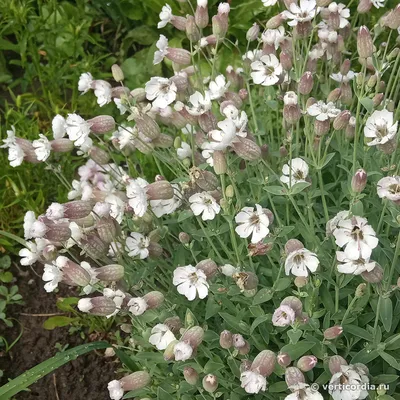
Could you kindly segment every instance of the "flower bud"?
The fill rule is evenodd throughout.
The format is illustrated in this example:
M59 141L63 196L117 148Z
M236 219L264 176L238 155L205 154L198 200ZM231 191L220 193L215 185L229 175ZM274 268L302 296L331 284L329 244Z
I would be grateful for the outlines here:
M294 367L288 367L285 372L285 380L288 387L294 386L305 383L305 378L302 372L298 368Z
M280 27L278 26L281 26L285 19L285 18L282 13L273 17L267 21L266 26L267 29L276 29Z
M164 296L161 292L157 291L153 291L144 295L143 298L147 304L147 308L150 309L154 309L159 307L164 301Z
M124 80L124 74L120 66L116 64L113 64L111 68L112 73L113 77L116 82L120 82Z
M96 228L98 235L103 242L107 244L109 244L115 241L116 236L118 236L120 232L120 228L117 222L114 218L110 217L102 217L97 223Z
M199 116L198 121L198 123L201 129L206 133L207 133L215 129L217 129L217 120L211 111L209 111Z
M313 76L311 72L309 71L308 71L304 73L300 79L299 86L298 85L299 93L300 93L304 95L307 95L312 91L314 82L313 81Z
M351 115L350 111L346 110L343 110L337 115L333 122L333 128L336 130L341 130L345 128L348 124L349 121L351 117Z
M288 254L292 253L293 252L304 248L304 245L299 240L295 239L291 239L287 241L285 245L285 253Z
M145 387L150 383L151 379L151 378L148 372L144 371L138 371L131 374L120 379L121 386L122 386L124 391L129 391L141 389Z
M240 369L240 373L242 373L246 371L249 371L251 367L252 363L249 359L243 359L241 362L239 369Z
M282 66L285 71L289 71L291 70L293 65L292 60L290 56L286 51L282 51L279 56L280 62Z
M373 47L373 43L371 35L367 27L365 26L361 26L358 31L357 38L357 48L360 59L361 58L367 59L368 57L372 57L374 51Z
M341 89L339 88L335 88L335 89L331 91L328 95L327 100L327 102L337 102L339 99L341 95Z
M214 36L215 36L219 39L223 39L225 36L227 32L228 28L228 20L220 15L216 15L212 17L212 31Z
M340 68L340 73L343 75L347 75L349 73L351 66L351 61L349 59L345 59L342 64Z
M145 114L141 115L137 115L135 119L136 125L138 129L138 131L145 135L148 139L153 139L157 138L160 134L160 128L156 122L149 116Z
M261 148L253 141L247 138L240 137L238 141L233 143L232 147L236 154L244 160L249 161L253 161L257 160L261 158Z
M198 0L197 2L197 6L194 17L197 25L200 29L202 29L206 28L209 22L209 17L208 13L207 0Z
M245 342L244 346L243 346L239 348L238 349L239 354L242 355L247 355L250 351L250 345L248 341L245 341Z
M293 296L289 296L285 298L284 298L281 303L280 305L283 306L287 306L291 308L295 313L295 314L297 317L301 316L303 307L302 303L297 297ZM296 239L291 239L294 240Z
M319 137L320 137L326 134L330 129L330 123L329 119L322 121L315 119L314 124L314 131L316 136Z
M383 279L383 275L384 273L382 268L379 264L375 263L375 268L371 271L364 271L361 275L363 279L367 282L372 283L378 283L382 281Z
M332 375L336 373L341 372L341 366L343 365L347 365L347 364L346 360L342 357L338 355L336 355L329 358L329 369L332 374Z
M290 365L290 364L292 361L288 353L282 352L280 352L277 356L277 362L280 366L285 368Z
M373 98L373 104L375 108L376 108L381 105L382 102L384 98L384 94L382 93L377 93Z
M202 383L204 390L210 393L212 393L216 391L218 387L218 381L216 376L212 374L207 374L203 379Z
M227 330L225 330L221 332L219 341L221 348L226 349L228 349L232 347L233 345L233 336L231 332Z
M294 281L295 286L299 288L301 288L307 285L308 281L308 278L304 277L296 277Z
M344 329L340 326L336 325L325 330L324 333L324 338L327 340L333 340L340 336L342 334L343 330Z
M248 290L257 289L258 283L259 281L257 276L252 272L248 271L243 271L245 272L240 272L233 275L232 276L235 280L238 287L242 290Z
M365 170L363 169L358 169L352 179L351 183L351 187L353 191L353 192L360 193L363 191L366 185L367 181L367 174Z
M101 316L107 316L112 314L117 310L116 305L112 299L108 297L102 296L97 296L99 297L85 298L80 299L77 305L78 309L82 312L88 313L92 315Z
M149 184L146 188L147 194L149 200L165 200L172 199L174 196L174 191L172 186L169 182L164 180L165 181L160 181Z
M257 40L260 30L260 28L258 24L256 23L254 23L251 28L250 27L246 34L246 38L249 42Z
M267 377L271 375L275 367L276 361L276 357L275 353L269 350L262 350L256 357L253 362L251 366L251 371L256 372L257 372L262 375L262 376Z
M297 104L295 105L284 105L283 112L283 116L286 122L291 125L295 125L300 119L301 115L301 111L299 106Z
M360 0L358 5L357 8L357 12L361 14L364 14L369 12L372 6L372 1L370 0Z
M96 146L92 146L89 150L88 153L89 157L99 165L104 165L109 163L110 159L109 154L104 150Z
M203 271L207 278L208 279L212 278L217 272L218 270L217 264L212 260L211 259L207 259L199 262L196 266L196 268Z
M57 139L50 141L51 148L54 152L65 153L70 152L74 149L74 145L73 141L70 140L65 138L59 138L61 139Z
M71 238L71 231L69 227L69 223L55 223L51 221L52 222L46 222L45 224L47 229L46 230L46 234L45 232L44 238L52 242L59 243L65 242L66 241Z
M315 367L317 363L317 359L315 356L311 355L307 355L302 357L297 361L297 368L298 368L303 372L307 372L311 370Z
M217 175L221 175L226 173L227 171L227 165L225 156L223 152L221 151L216 151L218 150L214 151L212 156L213 158L213 163L214 171Z
M187 65L191 63L191 56L190 52L184 49L180 48L169 48L166 57L170 60L177 64L182 65Z
M90 257L96 259L100 259L105 257L108 251L108 245L100 239L100 237L96 234L92 233L81 239L81 247L84 252Z
M180 340L189 343L192 348L195 349L200 345L203 339L204 335L204 330L199 326L194 326L185 332Z
M399 4L392 10L391 10L389 14L386 18L386 26L387 26L391 29L395 29L393 30L399 29L400 25L400 6Z
M87 121L90 125L90 129L92 133L98 134L102 134L107 133L114 130L115 128L115 121L113 117L108 115L101 115L93 118Z
M96 278L102 281L111 282L113 282L121 280L124 276L124 267L121 265L115 264L111 264L96 269Z
M183 374L185 379L188 384L192 385L196 385L198 381L199 375L195 369L191 367L187 366L185 366L183 370Z
M370 88L372 88L376 85L377 81L377 76L375 75L371 75L368 80L367 82L367 86Z
M164 148L168 148L172 146L173 144L173 138L170 136L166 134L160 133L160 135L154 139L153 138L152 144L156 147Z
M201 35L199 29L196 24L194 16L188 15L186 19L186 34L189 40L190 41L194 43L200 40Z
M170 22L175 28L181 31L185 31L186 27L186 18L181 16L177 16L173 15Z
M279 149L279 153L281 158L285 158L288 154L288 152L285 146L281 146Z
M355 292L355 296L356 298L360 298L364 296L366 292L367 285L364 283L362 283L358 285Z
M233 346L237 349L241 349L240 348L245 346L246 345L246 341L241 334L233 334L232 337L232 342Z

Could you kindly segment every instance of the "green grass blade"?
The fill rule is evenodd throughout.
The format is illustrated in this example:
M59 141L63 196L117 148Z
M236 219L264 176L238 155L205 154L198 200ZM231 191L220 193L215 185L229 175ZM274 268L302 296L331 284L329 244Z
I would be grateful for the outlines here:
M93 342L93 343L81 345L74 348L58 354L51 358L41 363L19 376L0 388L0 399L5 400L9 399L20 391L25 389L46 375L72 360L76 359L77 357L93 350L104 349L110 346L108 342Z

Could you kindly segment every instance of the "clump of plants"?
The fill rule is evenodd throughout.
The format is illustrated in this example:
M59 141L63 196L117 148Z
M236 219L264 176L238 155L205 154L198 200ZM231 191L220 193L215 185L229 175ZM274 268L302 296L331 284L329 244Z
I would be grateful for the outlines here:
M63 284L79 288L81 297L74 312L104 318L112 342L107 355L118 354L125 365L108 385L111 399L131 398L186 399L320 399L331 396L335 399L396 399L400 395L397 389L400 354L398 268L400 249L400 188L398 140L399 94L400 90L398 32L400 25L400 5L386 11L374 26L359 25L362 15L384 5L380 2L361 1L353 14L344 4L323 0L263 0L264 7L273 7L275 17L248 27L245 44L229 34L229 18L236 8L221 2L215 15L209 13L206 0L199 0L195 8L189 3L179 4L186 12L176 16L168 4L161 8L159 30L169 24L186 37L181 48L161 33L152 63L163 64L168 73L153 77L142 87L128 87L118 64L112 67L113 83L98 79L89 72L80 75L78 90L86 96L95 96L99 107L114 104L115 112L84 119L77 113L54 115L51 133L42 134L32 142L18 137L18 126L10 127L5 144L11 165L46 162L69 192L65 203L51 203L43 215L26 212L24 223L26 247L20 252L22 265L44 264L44 289L50 293ZM87 160L76 172L76 178L70 183L51 159L58 153L74 153Z

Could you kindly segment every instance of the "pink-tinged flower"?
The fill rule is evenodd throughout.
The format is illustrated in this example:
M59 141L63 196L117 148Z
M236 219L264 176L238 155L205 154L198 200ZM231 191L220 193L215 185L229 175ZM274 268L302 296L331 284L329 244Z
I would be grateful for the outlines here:
M296 276L308 277L309 271L314 272L318 269L319 261L316 254L304 248L291 252L287 257L285 263L285 272L287 276L291 273Z
M82 94L87 93L92 87L93 81L94 83L93 76L88 72L81 74L78 83L78 91L82 92Z
M174 82L167 78L159 77L153 77L145 84L146 98L152 102L153 107L164 109L176 99L177 88Z
M373 139L366 144L369 146L380 145L388 142L393 139L396 135L398 126L398 121L394 122L393 117L393 113L385 109L380 111L376 111L367 119L366 124L364 128L364 133L365 137Z
M245 371L240 375L241 387L249 394L256 394L260 392L261 391L265 391L266 389L267 383L266 378L257 372L249 371Z
M207 282L206 276L203 271L196 268L191 265L175 268L173 279L173 283L177 288L178 292L183 295L189 300L191 301L195 299L198 294L199 299L204 299L208 295L208 291L209 285Z
M299 182L305 182L309 172L309 168L307 163L303 159L299 158L294 158L287 164L282 167L282 171L283 175L280 177L280 181L288 185L288 187L292 187L294 185Z
M268 29L263 32L261 37L263 42L264 43L268 45L273 46L277 49L278 49L281 42L284 41L285 37L285 30L283 26L281 26L276 29Z
M379 180L377 184L377 193L380 198L386 198L396 203L396 204L400 203L400 176L393 176L391 177L385 177Z
M160 35L160 39L156 42L156 46L158 50L154 53L154 57L153 64L158 64L162 62L164 58L168 53L168 40L164 35Z
M132 179L129 183L126 188L126 193L129 200L128 203L133 209L136 215L140 217L144 215L147 210L148 205L146 189L149 183L140 177L136 179Z
M189 199L190 207L196 217L197 216L201 215L203 221L209 220L213 220L217 214L219 214L220 210L220 206L216 201L210 194L206 192L198 193L192 195Z
M373 228L370 226L365 218L355 216L350 219L342 220L338 223L338 227L332 232L335 238L335 242L339 247L344 248L344 252L347 259L352 260L357 260L361 258L365 260L369 259L374 248L378 245L379 241Z
M275 326L281 327L285 327L293 324L295 320L295 312L291 307L284 305L282 305L276 309L272 317L272 324Z
M129 238L127 236L125 244L127 253L128 251L128 256L133 257L139 256L140 259L144 259L149 256L149 252L148 248L150 244L150 239L139 233L135 232L131 232Z
M335 399L341 400L344 399L364 399L368 397L368 392L366 388L369 382L369 379L367 375L366 367L362 368L359 368L355 365L340 365L340 372L335 373L332 377L329 383L329 394Z
M259 204L255 204L255 209L252 207L245 207L236 215L235 220L238 225L235 229L236 233L242 238L246 238L252 235L251 242L254 243L258 243L268 235L270 231L269 229L270 221L267 215Z
M307 108L307 112L310 116L314 116L319 121L324 121L329 119L334 118L340 113L340 110L335 107L334 103L330 102L326 104L322 101L318 101L318 102L314 104Z
M356 260L349 259L344 252L338 251L336 253L337 259L339 263L337 267L338 271L341 273L356 275L359 275L366 271L368 272L372 271L375 267L376 263L367 259L360 258Z
M276 56L272 54L261 56L259 61L254 61L251 65L252 71L251 76L255 84L260 84L264 86L269 86L273 85L278 82L283 72L283 68Z
M294 2L291 3L288 11L284 11L283 16L287 19L292 20L287 23L291 26L295 26L299 23L302 23L310 21L314 18L317 13L317 6L315 0L300 0L300 4L298 5Z

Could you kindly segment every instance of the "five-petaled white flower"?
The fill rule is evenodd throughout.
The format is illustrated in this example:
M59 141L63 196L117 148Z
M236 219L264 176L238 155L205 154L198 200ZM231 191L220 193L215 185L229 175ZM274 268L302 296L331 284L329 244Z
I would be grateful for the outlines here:
M156 42L156 46L158 50L154 53L154 57L153 64L155 65L161 63L166 55L168 54L168 40L164 35L160 35L160 39Z
M305 182L309 172L309 168L307 163L303 159L299 158L294 158L287 164L282 167L282 171L283 175L280 178L281 182L285 183L290 187L299 182Z
M307 108L307 112L310 116L314 116L319 121L323 121L327 120L331 118L335 118L340 112L340 110L336 108L333 102L329 102L326 104L322 101L318 101L318 102L314 104Z
M379 241L375 232L366 219L358 216L355 216L351 218L339 221L338 226L333 232L336 244L341 248L345 247L344 251L346 258L353 260L357 260L361 258L365 259L369 259L374 248L377 247Z
M150 200L150 206L153 212L158 218L164 215L172 214L176 209L180 207L182 203L180 188L178 184L171 184L174 190L174 194L173 198L169 199L154 200Z
M40 238L44 236L47 230L47 229L46 225L42 222L37 220L33 211L29 211L25 214L23 227L24 229L24 233L25 239L38 238Z
M278 0L262 0L263 5L266 7L272 6L276 4Z
M49 156L50 156L51 150L51 144L47 138L47 137L42 134L39 135L40 139L34 140L32 144L35 149L35 153L38 160L41 161L46 161Z
M148 205L146 189L148 182L143 179L139 177L140 178L130 180L129 184L127 185L126 190L127 196L129 200L128 203L133 209L136 215L140 217L144 215L147 210Z
M284 41L285 37L285 30L283 26L281 26L276 29L268 29L263 32L261 37L263 42L271 46L273 45L276 49L278 49L281 42Z
M286 305L282 305L276 309L272 317L272 324L275 326L281 327L285 327L293 324L295 320L295 311L290 307Z
M291 273L296 276L305 277L309 276L309 271L314 272L318 269L319 261L316 254L304 248L302 248L289 253L285 261L285 272L287 276Z
M181 142L181 147L177 148L177 155L180 160L184 160L185 158L189 158L192 156L192 152L191 148L189 144L185 142Z
M97 102L100 107L101 107L111 102L112 98L112 89L111 85L107 82L103 80L97 80L93 82L94 89L94 93L97 98Z
M93 81L93 76L88 72L81 74L78 83L78 90L83 93L81 94L87 93L92 87Z
M176 340L175 336L166 324L158 324L153 327L151 331L151 335L149 339L149 343L155 346L159 350L165 350L172 341Z
M369 382L369 379L367 375L367 371L354 365L341 365L341 370L333 375L329 383L329 393L334 400L360 399L364 399L368 397L368 392L366 388Z
M37 238L36 237L35 242L31 241L26 241L26 248L21 249L18 254L21 257L20 264L25 266L29 265L33 265L39 259L42 254L44 248L50 243L47 239Z
M270 231L269 229L270 221L267 215L264 211L261 205L257 204L256 203L255 208L251 207L245 207L236 215L235 220L238 225L235 229L236 233L242 238L246 238L252 235L251 242L253 243L257 243L263 239L268 235Z
M113 380L109 382L107 386L109 393L110 399L113 400L121 400L124 395L124 390L122 387L121 383L117 380Z
M380 198L386 198L398 204L400 201L400 176L385 177L379 180L377 184L377 193Z
M66 122L65 118L58 114L53 118L52 123L52 127L53 135L54 139L58 139L64 137L66 133Z
M42 280L46 282L48 282L44 285L44 289L48 292L52 292L57 288L63 277L61 269L54 265L49 264L45 264L44 268L44 272L42 276Z
M385 0L371 0L373 5L374 5L374 7L378 9L384 7L385 4Z
M337 267L338 271L345 274L359 275L365 271L370 272L375 268L376 264L374 261L370 261L369 259L365 259L361 258L354 260L348 258L344 252L338 251L336 253L337 260L339 263Z
M298 6L295 2L291 3L288 11L284 11L283 14L286 19L291 19L287 24L291 26L295 26L299 23L302 23L310 21L314 18L317 12L317 6L315 0L300 0L300 4Z
M349 23L348 19L350 16L350 11L345 5L341 3L337 4L336 2L333 2L329 4L328 9L330 13L339 15L339 28L343 28L347 26Z
M198 294L199 299L204 299L208 295L208 291L209 285L205 273L191 265L175 268L173 279L173 284L177 287L178 293L184 295L187 299L191 301L195 299Z
M138 298L131 298L128 303L129 310L134 316L138 316L143 314L147 309L148 305L145 299L141 297L136 297Z
M171 7L167 4L165 4L162 8L162 9L159 15L160 21L157 26L158 29L165 27L171 20L173 16Z
M261 391L265 391L266 389L267 383L266 378L259 373L257 372L250 371L246 371L241 373L240 379L241 383L241 387L249 394L256 394L260 392Z
M178 361L185 361L191 358L191 357L193 353L193 349L190 345L190 344L183 341L179 341L174 347L174 352L175 360Z
M25 156L24 152L20 145L17 143L17 139L15 135L15 129L12 125L11 130L7 130L7 138L3 139L4 145L1 145L0 148L8 148L8 159L10 162L10 166L15 167L21 165Z
M82 117L77 114L68 114L66 121L66 132L70 140L74 142L75 146L79 146L83 145L89 136L90 130L90 124L83 119Z
M230 84L230 82L226 82L225 76L221 74L216 77L214 81L211 81L209 85L209 89L210 97L212 100L221 98L224 95L228 88Z
M177 87L174 82L167 78L159 77L152 77L145 85L146 98L152 102L153 107L163 109L176 100Z
M209 132L209 136L213 139L213 142L209 142L209 144L202 147L205 149L209 148L213 150L224 150L234 142L236 138L237 134L237 128L235 122L231 119L225 119L224 121L220 121L217 125L220 130L213 130Z
M341 83L348 83L358 74L354 73L356 72L350 71L345 75L344 76L341 72L337 73L333 73L329 76L335 81Z
M388 142L394 138L397 132L398 122L397 120L394 124L393 117L393 113L389 111L385 109L380 111L376 111L367 119L366 124L364 128L364 133L365 137L374 139L367 143L368 146L380 145Z
M192 94L189 98L189 105L185 106L186 109L189 113L190 114L194 116L198 116L203 114L211 109L211 101L210 94L207 90L204 95L204 97L200 92L196 91L196 92Z
M251 72L251 76L255 84L260 84L264 86L270 86L276 84L279 80L283 72L283 68L278 59L273 53L268 55L264 55L260 57L260 60L252 62L251 67L253 72Z
M126 248L127 253L128 251L128 256L133 257L139 256L140 259L144 259L148 257L149 253L148 248L150 244L150 239L139 233L135 232L131 232L129 237L127 237L125 242Z
M220 205L216 201L210 194L206 192L198 193L192 195L189 199L190 207L194 215L198 216L201 214L203 221L214 219L216 215L220 212Z

